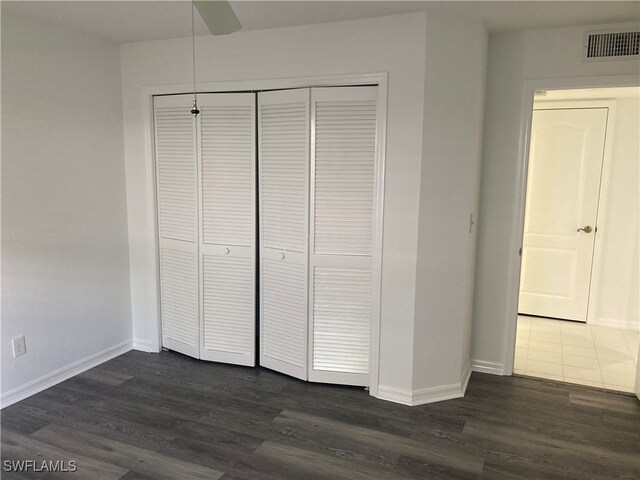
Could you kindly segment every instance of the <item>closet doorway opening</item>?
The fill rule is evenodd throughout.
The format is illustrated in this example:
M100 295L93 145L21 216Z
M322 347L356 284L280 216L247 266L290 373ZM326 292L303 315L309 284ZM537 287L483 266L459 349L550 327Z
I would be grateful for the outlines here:
M152 95L153 162L155 178L158 262L158 291L162 347L200 359L249 366L257 364L303 380L368 387L374 396L377 392L380 291L386 82L360 84L353 78L341 85L251 90L197 94L201 112L195 119L190 113L191 100L189 94Z
M530 135L514 367L513 373L626 392L634 392L639 346L640 324L638 302L638 209L640 88L635 87L536 91L534 98Z

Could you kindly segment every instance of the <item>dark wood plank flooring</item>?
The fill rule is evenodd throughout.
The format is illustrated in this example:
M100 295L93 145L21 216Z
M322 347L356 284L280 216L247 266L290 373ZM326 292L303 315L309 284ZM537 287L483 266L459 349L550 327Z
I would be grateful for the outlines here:
M137 480L156 479L290 480L337 479L488 479L531 480L640 479L640 405L636 397L543 380L473 374L464 398L411 408L375 399L359 388L309 384L260 368L251 369L198 361L175 353L148 354L132 351L5 409L1 413L2 460L76 460L79 469L74 473L2 472L2 479L23 478L115 479Z

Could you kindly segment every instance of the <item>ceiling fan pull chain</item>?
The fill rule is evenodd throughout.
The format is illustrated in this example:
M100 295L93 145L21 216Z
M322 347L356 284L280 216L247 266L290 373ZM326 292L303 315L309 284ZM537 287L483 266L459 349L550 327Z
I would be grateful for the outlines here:
M194 1L192 0L191 3L192 44L192 54L193 76L193 104L190 112L195 118L200 112L197 102L196 81L196 66L195 43L195 31L194 8Z

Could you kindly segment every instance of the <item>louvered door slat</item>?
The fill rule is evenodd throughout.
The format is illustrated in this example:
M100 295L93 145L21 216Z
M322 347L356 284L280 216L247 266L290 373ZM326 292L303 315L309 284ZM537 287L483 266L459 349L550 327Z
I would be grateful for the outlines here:
M197 196L195 123L193 117L183 105L187 100L183 95L174 97L156 97L154 101L154 110L156 118L156 166L159 204L158 219L160 237L191 242L197 242Z
M225 356L233 363L238 363L237 359L241 357L251 357L253 353L253 328L255 304L253 299L255 276L252 258L225 257L205 254L203 258L203 347L205 351L216 352L218 361L224 361Z
M309 379L313 381L359 385L369 385L369 350L372 308L372 255L374 250L375 208L377 202L376 181L377 87L355 87L351 88L312 88L312 120L313 124L312 153L311 245L310 266L311 298L308 312L311 318L309 363Z
M332 100L319 99L314 102L315 112L315 159L314 250L316 254L359 255L371 256L373 239L376 115L376 97L370 99ZM336 203L342 206L339 211L333 207ZM356 234L358 241L352 241Z
M162 329L162 346L198 358L199 354L199 315L198 258L197 194L196 123L190 112L190 99L187 95L154 97L157 211L159 243L160 298Z
M307 296L308 200L309 144L310 140L309 89L287 90L259 93L259 152L261 265L260 274L260 317L261 332L260 365L303 379L307 378L308 323Z
M242 99L236 95L221 95L201 96L201 165L202 187L202 238L204 244L219 244L251 247L254 243L254 165L255 105L244 99L253 99L253 94L243 94ZM235 105L221 105L220 102L233 102L238 99Z
M371 304L371 270L366 268L354 268L322 267L316 266L313 273L314 287L313 319L314 323L313 348L313 362L314 370L352 373L367 375L369 360L369 339Z
M200 114L199 142L200 148L201 235L200 244L201 272L201 359L251 366L255 365L255 203L256 199L255 164L255 93L238 94L207 94L199 96Z
M304 323L306 316L306 269L304 265L286 264L279 259L267 258L262 261L263 274L262 293L263 298L262 307L262 322L264 323L262 333L262 352L264 356L293 365L301 369L305 368L305 355L306 331Z
M306 251L307 190L309 130L309 112L308 89L260 94L260 122L261 190L274 194L261 197L261 214L264 218L261 227L261 242L265 247L288 250L301 253ZM286 123L281 122L283 118L288 118Z

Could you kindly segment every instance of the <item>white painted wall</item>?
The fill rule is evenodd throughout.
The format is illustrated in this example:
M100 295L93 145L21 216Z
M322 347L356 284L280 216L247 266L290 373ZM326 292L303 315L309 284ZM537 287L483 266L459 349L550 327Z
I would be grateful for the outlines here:
M606 170L599 209L598 236L596 248L600 251L593 269L597 281L591 293L595 310L594 323L599 325L640 330L638 266L639 250L640 184L640 100L637 95L633 97L616 98L615 121L612 143L613 147L611 161Z
M266 79L380 72L388 72L389 77L384 222L381 322L380 383L406 390L411 388L412 377L416 268L425 75L426 13L414 14L309 26L242 32L227 36L197 38L198 78L200 82L256 81ZM143 87L153 85L189 84L191 80L191 39L184 39L126 44L121 47L126 172L130 252L131 286L134 344L139 349L158 350L158 320L153 219L153 204L149 202L146 151Z
M420 203L414 351L414 392L449 385L454 392L469 365L476 242L476 228L469 232L469 215L477 216L479 196L482 131L488 35L480 22L446 12L433 11L428 14L424 116L424 135Z
M613 84L623 81L615 76L638 76L638 62L627 60L583 63L581 59L584 30L591 27L574 27L499 34L490 36L486 100L478 242L472 350L474 368L495 373L502 373L506 359L514 353L505 351L506 338L515 333L515 319L511 319L512 299L517 298L518 266L520 261L516 240L521 233L519 179L521 124L524 108L531 108L523 102L525 83L535 79L540 84L549 84L549 79L568 79L579 87L601 86L605 83Z
M2 402L14 401L86 365L85 360L96 361L130 348L131 332L128 251L120 83L119 50L116 45L87 35L67 31L3 13L2 18L2 231L2 323L0 332ZM27 355L12 359L11 337L26 334Z

